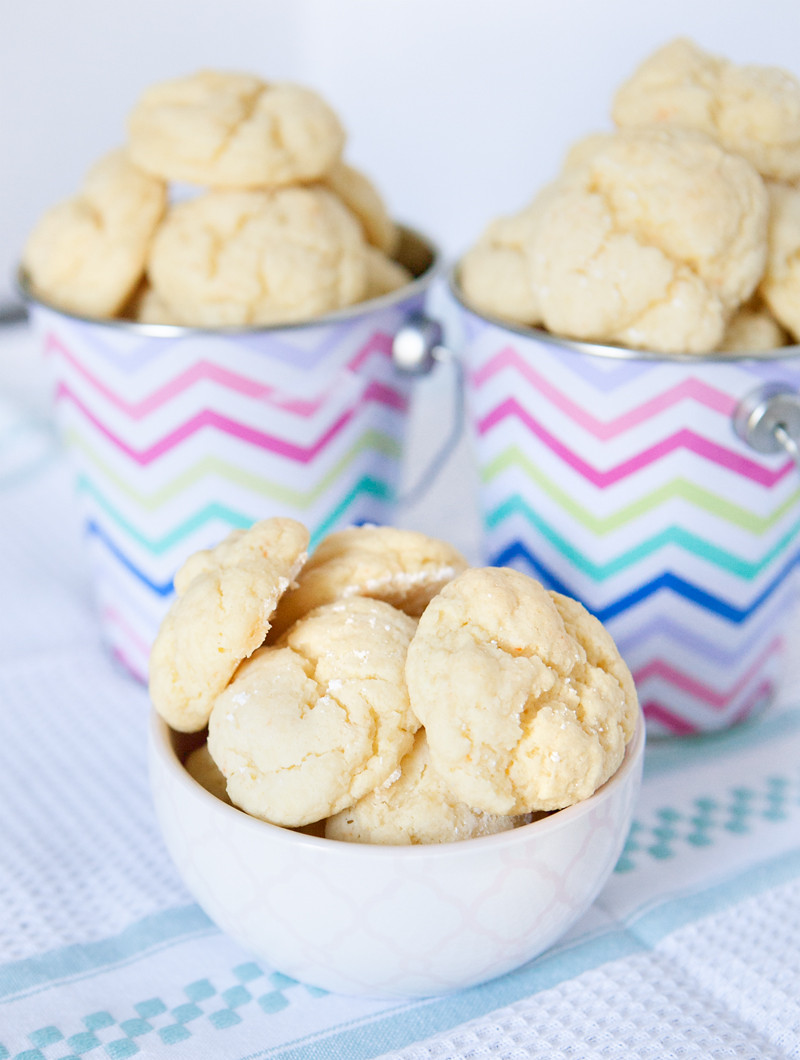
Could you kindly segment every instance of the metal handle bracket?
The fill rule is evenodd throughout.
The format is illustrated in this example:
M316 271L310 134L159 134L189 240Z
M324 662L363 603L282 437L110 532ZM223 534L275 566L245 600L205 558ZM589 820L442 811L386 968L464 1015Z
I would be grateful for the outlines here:
M465 415L464 406L465 381L462 361L455 352L443 344L443 333L441 325L435 320L421 313L412 315L396 333L392 346L392 358L395 368L402 373L415 376L425 376L439 363L451 364L455 378L452 419L450 431L440 446L434 453L416 483L402 492L397 499L399 504L408 505L413 503L426 493L457 445L463 432Z
M800 392L786 385L777 383L768 383L753 390L742 399L734 414L734 428L738 436L753 449L762 453L774 453L783 450L789 454L800 469Z

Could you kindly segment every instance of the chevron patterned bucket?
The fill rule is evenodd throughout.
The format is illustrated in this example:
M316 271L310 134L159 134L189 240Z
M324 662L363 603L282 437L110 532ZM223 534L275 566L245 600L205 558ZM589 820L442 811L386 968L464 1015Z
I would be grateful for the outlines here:
M330 530L351 523L391 521L400 478L411 383L392 364L393 335L421 306L436 268L435 253L427 242L405 229L402 258L417 278L402 290L306 324L269 328L205 330L117 321L101 322L69 316L28 297L31 320L53 369L57 423L73 464L103 628L111 649L134 675L146 680L149 649L172 597L172 576L189 554L215 544L232 529L272 515L292 516L310 527L313 543Z
M549 587L578 598L607 625L634 675L649 729L655 734L685 734L725 729L764 708L774 696L780 682L787 627L796 607L800 550L800 477L792 457L776 443L774 454L759 453L738 436L733 423L741 402L767 385L792 393L800 390L800 347L791 347L762 354L673 357L563 341L533 329L515 329L471 312L453 291L461 324L471 426L479 474L485 562L526 570Z

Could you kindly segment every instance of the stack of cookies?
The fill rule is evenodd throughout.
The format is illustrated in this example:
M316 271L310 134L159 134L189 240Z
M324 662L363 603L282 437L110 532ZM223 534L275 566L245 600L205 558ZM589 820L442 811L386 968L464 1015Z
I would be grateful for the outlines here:
M66 312L97 318L124 317L147 323L208 327L271 325L306 320L394 290L411 280L410 272L393 259L400 235L370 179L342 159L346 135L335 112L313 90L293 84L267 82L248 74L207 71L154 86L144 93L129 116L127 144L100 160L89 172L78 195L46 212L31 234L22 256L33 294Z
M310 829L330 839L381 844L441 843L507 830L588 797L618 769L637 723L638 703L631 675L604 627L577 602L545 589L532 578L510 569L471 567L450 544L413 531L367 525L333 533L307 558L308 531L294 520L272 518L231 534L217 548L191 556L175 580L177 597L159 632L150 661L150 694L157 711L175 731L207 733L207 741L187 759L187 768L205 787L251 815L284 827Z
M493 221L461 262L460 284L467 301L479 311L512 322L541 327L569 338L673 354L691 354L772 349L800 339L800 81L778 68L739 65L709 54L687 39L679 39L656 51L618 90L611 109L616 131L588 136L571 149L557 178L520 213Z

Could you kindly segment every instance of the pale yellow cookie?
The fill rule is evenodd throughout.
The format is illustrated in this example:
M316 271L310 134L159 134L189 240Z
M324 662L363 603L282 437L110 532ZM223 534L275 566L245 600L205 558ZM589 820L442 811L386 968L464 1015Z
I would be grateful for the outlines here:
M154 290L150 284L145 281L139 287L131 299L122 310L120 314L122 318L132 320L139 323L163 325L179 325L180 321L163 300Z
M153 242L147 274L155 291L184 325L211 326L269 325L310 319L361 300L367 288L366 247L358 222L330 191L317 186L278 189L274 191L213 191L178 204L169 211Z
M779 348L788 344L789 336L768 308L757 297L740 308L734 315L729 322L719 348L719 352L729 352L766 351Z
M231 804L226 788L226 780L209 753L207 743L203 744L188 754L184 762L184 767L193 779L212 795L224 802Z
M346 135L335 113L319 95L308 88L288 83L268 83L248 74L208 70L148 87L134 108L129 118L129 141L132 158L144 169L166 179L223 188L251 188L280 186L318 179L328 172L340 156Z
M163 621L151 651L149 669L149 692L156 710L174 730L189 732L198 731L206 725L215 697L224 689L240 662L264 642L277 601L292 582L305 559L309 537L306 528L292 519L276 517L259 522L247 530L235 530L214 549L201 551L190 557L174 577L176 597Z
M416 735L413 748L403 759L398 768L386 781L349 808L327 819L325 827L325 838L349 842L395 845L410 845L451 842L493 834L511 829L530 822L533 815L507 816L495 815L472 809L453 795L432 765L424 729L420 729Z
M233 803L247 812L275 824L294 827L318 821L349 806L392 774L411 746L418 723L410 709L403 673L408 645L417 623L387 603L358 597L321 607L294 626L277 646L263 648L240 667L227 689L217 698L209 722L208 750L227 779L227 791Z
M47 210L30 235L23 252L22 263L28 273L34 294L69 312L99 318L113 317L126 303L142 278L152 237L166 207L166 188L163 182L143 172L132 163L125 151L118 150L101 159L87 174L80 194Z
M375 247L369 245L366 249L366 284L365 299L375 298L399 289L411 282L413 278L409 270L400 263L395 261Z
M776 182L771 182L767 184L770 201L770 215L767 265L759 289L759 293L775 317L791 334L796 341L800 341L800 188Z
M567 174L572 170L583 166L590 162L597 153L605 149L613 136L613 133L605 132L590 133L572 144L565 155L562 168L563 172Z
M543 314L538 281L534 265L541 227L551 203L557 201L564 185L563 181L556 181L544 187L527 207L513 216L499 218L491 222L474 246L469 249L460 262L458 277L462 291L471 305L479 311L518 323L537 325L542 324Z
M594 138L582 156L520 214L491 227L461 265L461 282L467 300L484 312L535 325L567 337L669 353L707 353L719 347L730 315L752 294L763 273L767 249L768 200L763 180L750 164L703 134L675 127L623 130L607 137Z
M362 226L367 241L390 257L395 253L399 240L399 231L390 216L380 193L367 176L347 163L338 160L323 177L323 183L334 192L358 219Z
M618 769L635 728L639 709L632 677L605 628L578 603L548 591L532 578L508 568L475 568L460 574L433 599L422 616L408 652L406 675L412 708L425 727L433 764L449 788L464 802L487 813L509 815L562 808L590 796Z
M707 53L688 39L680 38L669 43L650 56L618 90L613 105L613 118L621 126L673 125L699 130L717 139L726 149L747 159L762 175L781 180L794 180L800 177L800 81L786 71L772 67L750 65L740 66Z
M383 600L412 616L419 616L436 593L457 574L468 566L467 560L449 543L415 531L386 526L364 525L330 533L321 541L298 576L295 587L284 595L273 621L273 639L298 619L320 605L339 599L358 595Z

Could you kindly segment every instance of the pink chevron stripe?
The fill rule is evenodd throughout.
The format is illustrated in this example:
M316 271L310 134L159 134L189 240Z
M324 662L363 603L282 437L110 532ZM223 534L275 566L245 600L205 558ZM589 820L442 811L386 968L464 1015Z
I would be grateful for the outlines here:
M111 404L138 422L200 381L207 380L251 398L268 402L279 408L299 416L310 417L318 411L329 397L329 390L312 400L283 397L278 388L263 384L204 360L200 361L139 402L127 402L88 370L55 335L49 334L45 343L45 353L58 355L65 361ZM383 355L391 355L391 337L376 332L344 368L355 372L371 354L378 352ZM378 401L396 409L405 410L408 399L388 385L374 383L368 389L364 399Z
M661 678L716 710L721 710L728 706L734 697L737 690L744 686L759 672L771 655L776 654L783 646L783 636L777 636L741 678L737 678L733 687L726 691L718 691L678 670L664 660L654 659L633 674L636 685L642 684L650 678Z
M119 644L111 644L111 653L120 665L130 674L133 679L146 686L148 682L148 673L146 668L139 665L127 654Z
M120 612L112 606L105 606L101 612L102 619L110 625L115 626L121 630L127 640L134 645L138 652L145 658L149 655L150 650L150 646L144 642L138 633L135 632Z
M688 736L704 731L704 727L695 725L682 716L668 709L662 704L655 701L648 701L642 704L642 711L647 720L657 723L663 728L675 735ZM726 727L735 725L743 721L750 716L757 705L766 702L772 695L774 691L774 684L769 680L765 680L759 684L733 717L726 719Z
M657 702L649 701L641 705L646 720L656 722L663 728L676 735L688 736L695 733L699 730L694 724L688 721L680 715L668 710Z
M256 447L264 449L301 464L309 464L321 452L355 415L356 409L352 408L343 413L323 435L309 447L300 446L236 422L211 410L201 411L147 449L142 451L135 450L113 433L73 394L64 386L58 385L55 401L70 400L88 421L115 447L140 466L147 466L200 430L209 427L228 434Z
M600 471L586 462L533 419L527 411L512 397L502 402L477 423L478 435L484 435L508 418L517 418L556 455L588 481L599 488L606 488L647 467L677 450L686 449L709 461L734 472L760 485L771 487L795 469L791 458L779 469L772 471L687 429L681 429L647 449L605 471Z
M533 368L511 347L506 347L484 364L472 377L475 387L479 388L500 371L510 367L516 370L556 407L576 423L597 438L603 440L611 439L640 424L684 400L691 400L726 417L731 417L737 405L733 398L699 380L690 377L639 406L610 421L599 420L569 398Z
M775 692L775 685L773 681L765 678L756 688L740 709L729 721L729 725L735 725L747 719L759 703L765 704L771 700Z

